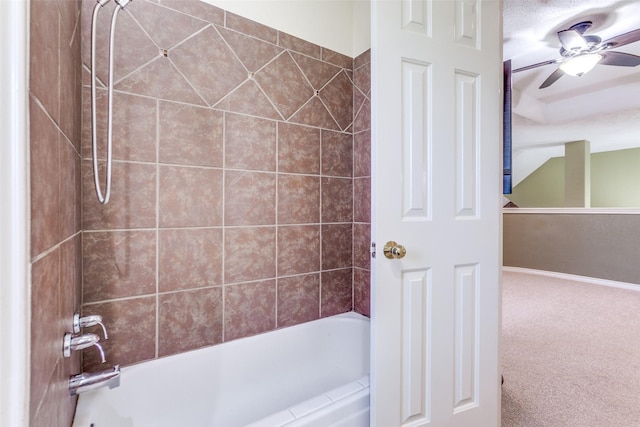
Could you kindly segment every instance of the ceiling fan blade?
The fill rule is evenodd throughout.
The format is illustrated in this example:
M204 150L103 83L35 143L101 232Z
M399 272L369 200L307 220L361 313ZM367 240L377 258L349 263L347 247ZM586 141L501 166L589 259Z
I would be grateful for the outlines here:
M559 79L565 73L560 69L558 68L550 75L547 78L540 86L539 89L543 89L550 86L551 85Z
M640 56L624 53L612 51L606 51L608 52L602 53L603 57L600 61L599 64L609 65L614 66L619 66L632 67L640 65Z
M640 40L640 28L617 36L616 36L605 41L604 44L608 44L612 47L618 47L635 42Z
M527 66L521 67L517 69L512 70L512 73L515 73L532 69L556 63L559 61L556 59L552 60L550 60L534 64Z
M582 35L577 31L573 29L569 29L567 30L559 31L557 34L561 44L564 49L568 51L577 50L581 51L587 49L587 44Z

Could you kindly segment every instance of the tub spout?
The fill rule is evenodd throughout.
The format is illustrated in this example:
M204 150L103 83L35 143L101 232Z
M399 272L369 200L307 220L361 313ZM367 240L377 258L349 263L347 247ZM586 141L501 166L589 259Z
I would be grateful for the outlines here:
M107 386L111 389L120 386L120 374L121 374L119 365L116 365L111 369L93 373L81 373L70 377L69 386L70 395L76 395L88 391Z

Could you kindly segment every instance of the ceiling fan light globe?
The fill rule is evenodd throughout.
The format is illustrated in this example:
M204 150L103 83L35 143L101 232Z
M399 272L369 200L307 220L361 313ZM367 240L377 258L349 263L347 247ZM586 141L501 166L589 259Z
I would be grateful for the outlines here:
M595 67L595 65L604 57L599 54L594 53L592 54L588 54L576 56L560 64L559 68L566 74L574 76L581 76L585 74Z

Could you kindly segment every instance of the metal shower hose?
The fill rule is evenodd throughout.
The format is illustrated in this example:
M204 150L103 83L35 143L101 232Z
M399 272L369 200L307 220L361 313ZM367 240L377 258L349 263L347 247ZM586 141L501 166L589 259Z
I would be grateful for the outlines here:
M111 191L112 171L112 142L113 137L112 133L113 123L113 68L115 40L115 29L118 13L122 9L131 1L129 0L115 0L117 4L114 10L111 22L110 33L108 77L107 136L107 145L106 186L104 196L100 184L98 166L96 112L96 66L95 62L96 36L96 24L98 13L100 8L107 4L109 0L98 0L93 10L91 32L91 104L92 148L93 169L94 181L97 198L101 204L107 204L110 198Z

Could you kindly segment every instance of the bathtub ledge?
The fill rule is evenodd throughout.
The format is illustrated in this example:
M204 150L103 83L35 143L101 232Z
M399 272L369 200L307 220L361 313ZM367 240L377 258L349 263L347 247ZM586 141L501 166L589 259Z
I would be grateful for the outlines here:
M248 427L286 427L298 422L304 418L315 414L330 405L337 403L369 388L369 376L367 375L355 381L351 382L299 403L285 410L270 415L245 426Z

